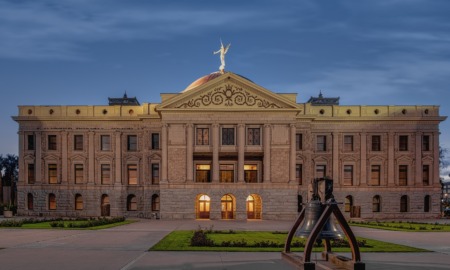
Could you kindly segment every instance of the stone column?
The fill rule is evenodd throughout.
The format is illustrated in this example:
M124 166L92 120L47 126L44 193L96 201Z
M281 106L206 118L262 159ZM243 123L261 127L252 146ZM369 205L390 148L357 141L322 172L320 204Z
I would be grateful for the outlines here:
M289 171L289 181L293 183L295 182L296 178L296 126L293 124L291 124L290 127L290 153L289 164L290 162Z
M94 140L95 140L94 134L96 134L92 131L88 132L88 179L87 183L91 185L94 184L95 184L95 157L94 155L95 151L95 147L94 149L95 144Z
M213 157L212 158L212 182L219 182L219 125L217 124L213 124L212 127L212 153Z
M237 181L240 182L244 182L244 173L245 153L245 125L243 124L239 124L238 127L238 135L237 133L238 141L238 174Z
M388 143L387 147L388 151L388 186L395 186L395 160L394 156L395 146L395 134L389 131L388 136Z
M122 164L121 160L122 152L122 139L121 141L122 136L121 132L117 131L115 133L115 179L115 184L119 184L119 186L122 182Z
M187 182L192 182L194 181L193 172L193 145L194 141L193 134L193 126L192 124L188 124L186 125L187 133L186 146L187 150L186 163L186 176Z
M368 175L367 171L369 170L367 166L367 134L364 132L360 134L360 173L360 183L358 183L362 186L367 186L367 175Z
M434 153L433 162L433 167L429 182L430 186L439 187L440 187L440 183L439 179L440 175L439 166L439 133L438 131L433 133L433 155ZM431 172L431 167L430 170Z
M332 135L332 178L334 181L334 183L339 183L339 186L343 185L342 184L339 175L339 133L337 132L333 132Z
M161 158L161 182L165 183L168 182L168 173L167 168L168 170L168 163L167 165L168 159L168 131L168 127L167 123L162 125L161 138L161 153L162 157Z
M68 164L68 133L66 132L61 132L61 158L62 160L61 165L61 172L60 170L61 176L61 183L66 184L67 184L68 180L68 171L69 173Z
M411 181L411 182L412 183L407 185L416 186L423 186L422 177L422 146L421 148L422 140L422 134L421 132L417 132L415 138L415 167L414 178L415 182Z
M264 128L264 139L263 143L264 151L264 158L263 162L264 162L263 166L264 170L264 176L263 181L266 182L270 182L271 180L271 170L270 166L271 162L271 125L265 123Z
M35 147L36 151L35 158L35 170L36 184L45 182L43 181L42 180L42 133L40 132L35 132Z

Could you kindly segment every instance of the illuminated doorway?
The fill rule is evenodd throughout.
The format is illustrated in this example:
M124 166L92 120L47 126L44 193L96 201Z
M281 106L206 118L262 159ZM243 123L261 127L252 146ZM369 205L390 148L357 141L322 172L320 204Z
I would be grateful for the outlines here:
M210 217L210 197L206 195L200 195L197 200L197 213L196 218L199 219L209 219Z
M227 194L228 195L224 195L221 200L221 207L222 219L234 219L234 201L232 196Z
M262 205L261 198L260 196L256 194L251 194L253 195L249 195L246 200L247 208L247 219L261 219Z

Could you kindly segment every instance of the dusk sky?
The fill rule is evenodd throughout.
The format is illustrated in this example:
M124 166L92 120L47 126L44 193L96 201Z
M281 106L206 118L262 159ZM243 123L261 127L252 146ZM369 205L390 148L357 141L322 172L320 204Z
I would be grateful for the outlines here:
M221 1L197 1L137 0L133 1L107 0L0 0L0 85L2 101L0 108L0 154L18 153L17 124L10 118L18 113L17 105L106 105L109 97L121 97L126 90L129 97L136 96L140 102L160 103L160 93L178 93L199 77L218 70L220 64L219 57L211 53L219 48L221 40L232 45L226 57L226 70L239 74L272 91L282 93L298 93L297 102L305 102L321 90L325 97L340 97L340 105L440 105L440 115L450 115L450 0L347 0ZM441 124L441 145L450 149L450 119Z

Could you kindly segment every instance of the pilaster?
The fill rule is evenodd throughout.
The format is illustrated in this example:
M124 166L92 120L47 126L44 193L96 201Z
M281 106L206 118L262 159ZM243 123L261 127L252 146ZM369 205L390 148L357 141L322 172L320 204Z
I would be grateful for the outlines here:
M187 132L186 147L187 151L186 156L186 178L187 182L192 182L194 181L193 172L193 145L194 141L193 136L193 125L188 123L185 127Z
M95 146L94 138L95 140L94 134L96 134L92 131L91 131L89 132L88 133L88 176L87 183L91 185L95 183L95 172L94 168L95 164L95 157L94 155L95 151L94 144Z
M263 144L264 150L264 162L263 166L264 170L264 176L263 181L266 182L270 182L271 180L271 170L270 166L271 162L271 151L270 153L271 147L271 125L265 123L264 128L264 142L263 140L264 146Z
M116 131L115 136L115 184L121 184L122 176L122 164L121 160L122 152L122 142L121 137L122 139L122 133L118 131Z
M289 170L289 182L294 183L296 180L296 127L293 123L290 126L290 148L289 165L290 163Z
M244 182L244 173L245 153L245 125L243 124L239 124L238 127L238 174L237 181L240 182Z
M213 124L212 127L212 149L213 151L212 156L213 154L212 163L212 182L219 182L219 125L217 124Z
M67 184L68 180L68 136L68 132L63 131L62 133L61 131L61 160L62 158L61 167L61 172L60 170L61 176L61 183Z
M360 134L360 186L367 186L367 170L368 172L367 163L367 134L364 132Z
M395 135L393 132L389 132L388 135L388 143L387 147L388 151L388 186L395 186L395 161L394 157L395 145Z

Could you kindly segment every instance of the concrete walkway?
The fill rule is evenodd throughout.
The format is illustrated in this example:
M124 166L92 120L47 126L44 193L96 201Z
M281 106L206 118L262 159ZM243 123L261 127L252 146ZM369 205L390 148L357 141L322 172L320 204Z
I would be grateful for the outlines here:
M61 269L67 270L90 269L125 269L129 270L148 269L207 269L236 270L243 269L247 270L256 269L260 270L271 269L294 269L294 267L281 259L280 253L276 252L253 253L249 252L147 252L148 248L155 244L171 231L196 229L200 226L204 228L212 228L216 230L241 230L286 231L290 229L292 222L276 221L201 221L191 220L187 221L141 220L139 222L109 229L93 231L85 230L50 230L0 229L0 261L0 269L32 269L36 270ZM355 235L430 249L436 252L418 253L365 253L361 257L366 264L366 269L450 269L450 250L447 240L450 244L450 233L398 232L391 232L360 228L354 228ZM313 259L320 256L313 254Z

